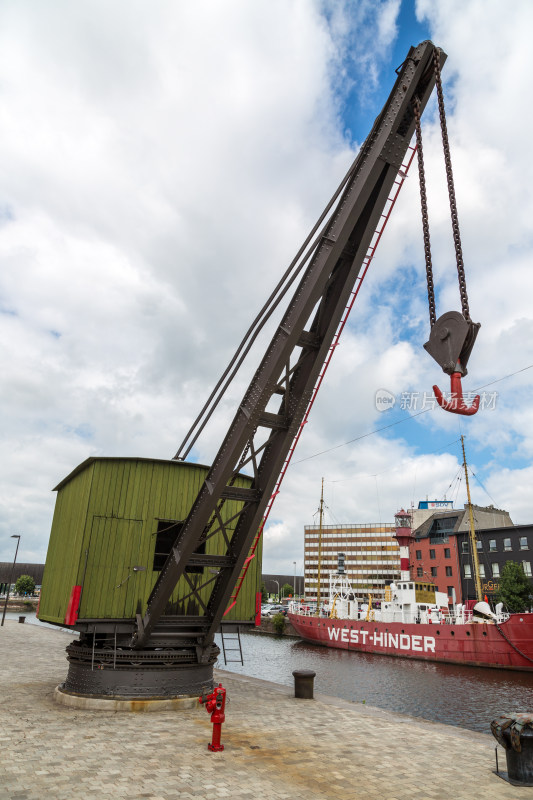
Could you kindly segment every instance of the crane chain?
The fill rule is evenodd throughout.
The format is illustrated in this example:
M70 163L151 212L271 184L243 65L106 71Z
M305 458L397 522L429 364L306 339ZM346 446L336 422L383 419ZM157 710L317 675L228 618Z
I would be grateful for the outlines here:
M424 162L420 116L420 102L417 96L414 101L413 110L414 111L416 135L420 193L425 259L428 295L429 313L431 327L436 323L436 312L434 286L431 253L430 237Z
M441 130L452 225L452 230L455 249L459 288L463 317L471 323L468 299L456 201L450 150L447 128L440 68L439 51L435 49L433 53L433 61ZM421 205L424 247L428 293L429 314L431 327L436 323L436 309L430 239L425 173L420 116L420 104L419 97L414 97L413 110L415 121Z
M466 320L470 321L469 307L463 258L455 193L452 167L445 112L444 101L440 69L439 51L435 48L433 54L434 68L442 138L451 215L453 237L455 248L461 302L463 315Z

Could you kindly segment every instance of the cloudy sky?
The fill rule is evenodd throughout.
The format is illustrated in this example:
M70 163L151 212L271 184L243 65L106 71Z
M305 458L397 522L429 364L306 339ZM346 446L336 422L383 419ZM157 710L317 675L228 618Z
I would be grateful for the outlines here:
M435 382L445 389L447 379L423 349L429 330L416 168L412 169L302 437L266 530L264 572L302 573L304 525L314 523L323 477L328 523L391 522L395 511L427 497L465 502L464 482L455 481L461 462L459 435L466 435L474 502L506 508L516 523L533 523L533 404L533 221L530 145L533 5L527 0L508 3L504 14L500 0L351 0L152 0L79 0L0 0L0 250L1 434L0 561L13 558L13 534L22 534L19 559L40 562L45 558L55 498L52 488L88 455L171 457L245 332L333 192L379 112L410 45L429 37L449 54L443 76L472 319L482 324L463 388L483 390L484 407L471 419L450 415L424 401ZM434 102L424 116L424 135L438 314L460 308ZM210 463L247 383L244 372L195 449L194 459ZM382 412L375 407L379 389L394 396L395 408ZM255 350L249 371L262 354Z

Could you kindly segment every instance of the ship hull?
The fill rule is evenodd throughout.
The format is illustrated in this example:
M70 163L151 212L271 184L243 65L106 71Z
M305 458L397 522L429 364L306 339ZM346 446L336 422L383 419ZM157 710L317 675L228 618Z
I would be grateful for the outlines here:
M352 651L423 660L533 672L533 614L512 614L509 619L499 625L480 623L451 625L447 624L421 624L343 619L333 619L289 613L288 617L295 630L301 638L314 644Z

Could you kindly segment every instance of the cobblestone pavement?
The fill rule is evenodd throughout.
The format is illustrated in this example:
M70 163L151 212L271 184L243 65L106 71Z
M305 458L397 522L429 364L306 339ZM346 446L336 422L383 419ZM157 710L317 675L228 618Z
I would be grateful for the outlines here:
M205 708L137 714L73 709L57 704L53 698L54 688L66 678L67 665L64 649L72 635L38 626L8 621L0 631L0 799L5 800L73 800L91 798L127 798L131 800L174 800L178 798L235 798L241 800L314 800L329 798L377 800L514 800L533 797L533 788L513 787L493 774L495 741L492 736L419 720L323 696L313 700L296 700L289 688L220 671L216 675L228 691L225 723L222 730L223 753L207 752L212 730ZM500 750L500 767L505 768L504 752Z

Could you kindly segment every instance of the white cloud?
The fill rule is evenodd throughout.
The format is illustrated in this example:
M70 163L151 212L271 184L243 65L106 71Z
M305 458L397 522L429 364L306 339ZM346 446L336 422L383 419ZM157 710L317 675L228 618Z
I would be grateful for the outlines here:
M299 246L353 157L343 132L343 100L350 94L367 108L378 82L392 86L394 75L381 72L397 35L399 2L320 3L304 0L215 3L60 2L48 5L5 3L0 11L0 315L3 439L0 559L11 558L10 533L22 533L21 558L44 559L55 498L50 489L89 454L170 457L253 318ZM376 389L424 391L446 379L421 348L428 334L416 171L413 167L327 376L276 505L265 541L265 570L292 573L292 561L302 562L302 526L312 521L324 475L332 513L343 522L388 521L400 506L444 491L457 468L459 453L424 455L420 429L445 444L458 437L458 420L439 411L316 458L309 457L387 424L373 403ZM444 73L450 133L472 316L483 323L464 388L484 384L533 362L531 343L531 165L527 159L530 3L513 3L502 16L499 3L418 3L418 10L449 57ZM527 492L496 491L496 484L524 486L533 442L533 419L521 406L533 376L526 373L501 385L497 410L465 421L473 461L489 443L492 459L476 465L493 496L517 503L510 515L527 519ZM424 126L439 310L458 307L445 189L439 142L430 109ZM212 459L247 383L240 378L194 452L203 463ZM253 369L262 351L258 346L247 370Z
M463 433L467 435L467 454L474 474L472 490L474 502L507 508L516 522L532 522L528 471L533 449L533 420L529 410L533 370L527 370L506 381L491 382L533 364L531 341L533 281L530 268L533 231L531 201L532 168L527 157L531 110L527 102L531 61L529 34L533 12L530 3L514 3L503 20L498 3L418 3L434 41L449 54L443 75L457 197L472 317L483 324L463 383L465 392L486 384L487 400L496 391L495 406L471 418L458 418L437 410L389 431L385 440L379 435L363 439L305 463L314 465L314 498L310 495L306 508L315 509L319 492L318 475L354 474L355 505L348 497L343 483L334 492L336 515L343 522L376 522L386 508L388 521L399 507L428 497L441 497L456 475L461 457L457 441L449 447L450 455L415 455L430 448L415 427L446 445ZM399 396L401 391L430 392L433 382L446 389L450 382L421 348L429 332L427 309L423 295L425 282L417 179L415 162L353 313L352 326L346 331L302 442L300 456L315 453L388 424L388 415L372 415L371 388L385 388ZM424 135L434 270L436 280L438 313L460 308L439 130L433 102L424 119ZM375 453L400 466L403 483L393 473L371 478L380 468L371 460ZM460 507L465 500L464 485L454 499ZM411 462L402 450L410 440L418 444L410 446ZM287 514L279 514L287 527L291 512L287 501ZM413 283L412 266L417 267L418 279Z
M337 99L330 85L338 51L318 4L303 2L151 3L129 2L55 3L48 6L5 4L0 12L1 103L0 216L0 327L2 339L4 446L8 457L1 463L5 489L0 527L7 537L14 526L23 532L21 557L44 559L54 498L49 489L88 454L170 456L250 321L250 310L260 306L330 190L352 157L337 127ZM228 418L228 412L209 431L198 458L211 459ZM242 381L229 397L233 403Z

